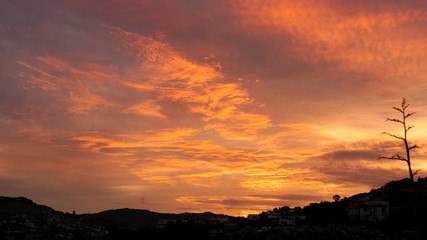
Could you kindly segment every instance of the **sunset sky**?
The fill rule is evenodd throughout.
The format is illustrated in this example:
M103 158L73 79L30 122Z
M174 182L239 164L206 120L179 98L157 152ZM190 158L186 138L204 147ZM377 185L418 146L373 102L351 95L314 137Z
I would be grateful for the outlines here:
M398 106L404 96L410 104L409 110L417 113L408 120L415 126L408 135L411 142L422 147L413 151L413 167L424 178L427 173L427 2L391 0L152 0L43 0L33 1L1 0L0 5L0 196L23 196L62 211L85 213L125 207L172 213L209 211L233 215L245 215L283 206L303 206L311 202L332 201L332 195L348 196L382 186L386 182L408 177L407 165L402 161L377 160L381 157L403 152L403 143L380 133L385 131L400 135L402 126L384 119L401 117L391 106Z

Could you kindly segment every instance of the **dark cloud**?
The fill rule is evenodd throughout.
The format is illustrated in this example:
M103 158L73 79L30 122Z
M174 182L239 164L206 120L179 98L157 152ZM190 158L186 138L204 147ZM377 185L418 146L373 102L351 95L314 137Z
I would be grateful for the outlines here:
M285 200L285 201L287 200L312 201L319 200L324 198L324 196L319 195L315 195L297 194L285 194L281 195L253 195L253 197L270 199Z
M140 199L140 203L144 205L147 204L148 204L147 199L145 197L141 197Z
M347 161L368 160L377 160L380 155L380 151L376 150L342 150L334 152L328 153L327 153L319 157L317 159L336 161Z
M405 170L399 169L390 169L392 170L381 168L371 168L362 166L354 167L350 167L337 164L337 167L322 167L316 168L316 170L326 174L330 177L323 180L326 182L344 183L357 184L361 184L369 186L373 188L382 186L383 184L392 180L406 178L408 174Z
M205 200L201 199L194 201L197 203L211 204L215 204L227 206L238 207L256 205L276 205L280 204L279 201L275 201L259 199L254 199L256 200L241 198L243 199L227 198L229 199L219 200Z
M337 145L335 152L333 147L328 148L323 155L308 158L303 164L309 168L327 175L329 177L323 180L329 182L342 183L344 182L356 184L361 184L373 187L377 187L393 179L400 179L406 177L406 171L395 166L395 161L384 159L379 159L379 157L391 152L404 150L400 143L391 141L381 142L358 141L348 145ZM288 164L283 167L291 167ZM402 165L403 169L407 165ZM333 151L328 152L329 149Z
M404 150L402 143L395 141L388 141L378 142L372 139L370 140L356 141L349 144L339 144L333 145L329 147L324 150L325 153L319 156L314 157L308 161L312 160L315 161L317 160L322 161L336 161L340 162L347 161L357 161L361 160L368 161L382 161L378 158L390 152L398 152Z

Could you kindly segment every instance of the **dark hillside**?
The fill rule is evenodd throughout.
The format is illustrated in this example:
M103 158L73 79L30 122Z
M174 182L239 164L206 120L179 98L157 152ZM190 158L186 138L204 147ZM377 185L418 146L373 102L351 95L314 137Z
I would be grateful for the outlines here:
M237 218L209 212L201 213L186 213L178 214L158 213L147 210L129 209L123 209L109 210L97 213L76 215L57 211L47 206L39 205L24 197L13 198L9 197L0 197L0 239L155 239L166 239L183 238L188 240L193 239L231 240L244 239L260 240L275 239L297 240L314 239L364 239L405 240L416 239L417 231L422 240L427 239L427 178L419 178L413 187L408 179L404 179L387 183L380 188L332 202L311 203L303 208L282 207L247 218ZM388 209L383 215L383 207Z
M19 215L25 214L30 215L40 215L47 214L55 212L52 208L42 205L35 204L32 200L22 197L11 198L9 197L0 197L0 217L4 218Z
M150 228L155 227L159 220L165 219L166 220L182 220L186 219L197 220L207 220L215 217L222 216L227 216L225 215L220 215L208 212L202 213L187 213L177 214L159 213L146 210L130 209L126 208L124 209L109 210L98 213L92 214L85 214L79 215L83 218L89 221L96 223L107 223L115 225L120 227L141 228L141 227Z

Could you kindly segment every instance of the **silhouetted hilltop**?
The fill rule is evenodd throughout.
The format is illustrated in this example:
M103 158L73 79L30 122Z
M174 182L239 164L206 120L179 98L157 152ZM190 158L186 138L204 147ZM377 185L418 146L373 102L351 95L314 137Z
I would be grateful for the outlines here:
M117 224L121 226L140 227L153 227L157 224L159 220L165 219L170 220L182 220L186 219L197 220L206 220L218 217L227 217L231 218L233 217L222 214L215 214L211 212L197 213L188 213L188 212L179 214L163 213L159 213L141 209L131 209L127 208L110 210L103 211L98 213L74 215L57 211L47 206L34 203L32 200L24 197L8 197L0 196L0 217L6 218L16 216L25 215L32 216L57 214L67 216L77 216L80 218L97 223L110 223Z
M369 192L356 194L352 196L343 198L341 200L334 202L328 202L312 203L303 208L303 212L309 220L316 222L342 222L348 217L348 208L350 204L363 200L373 202L384 201L388 203L390 208L390 215L392 216L401 214L406 211L409 206L413 201L416 195L419 211L425 211L427 204L427 178L418 178L413 187L408 177L401 180L388 182L378 189L373 189Z
M366 195L373 199L390 201L392 203L401 204L406 201L408 196L410 196L415 193L413 191L415 188L417 196L423 196L427 195L427 178L420 178L415 182L413 187L408 177L401 180L388 182L380 188L372 190Z
M0 197L0 217L7 217L24 214L29 215L39 215L50 214L56 211L51 208L43 205L39 205L35 203L31 200L24 197Z
M88 222L76 215L60 212L46 206L35 204L32 200L22 197L0 197L0 239L8 239L12 240L19 239L41 239L45 240L68 239L93 239L105 236L109 233L103 225L97 225Z
M140 228L141 227L153 227L157 225L160 220L206 220L211 219L217 217L230 217L222 214L215 214L210 212L200 213L183 213L179 214L161 213L153 212L148 210L144 210L124 208L125 209L120 209L103 211L99 213L89 214L85 214L79 215L83 218L89 221L97 223L104 223L113 224L122 227Z
M98 213L75 215L77 214L64 213L43 205L38 205L31 200L24 197L0 197L0 239L44 239L42 240L58 239L139 239L139 236L144 236L148 239L169 239L177 234L181 236L186 236L187 239L196 239L209 237L210 226L217 224L222 219L227 219L234 218L221 214L215 214L210 212L200 213L183 213L179 214L159 213L146 210L132 209L120 209L103 211ZM193 222L195 225L188 225ZM209 227L206 227L209 222Z

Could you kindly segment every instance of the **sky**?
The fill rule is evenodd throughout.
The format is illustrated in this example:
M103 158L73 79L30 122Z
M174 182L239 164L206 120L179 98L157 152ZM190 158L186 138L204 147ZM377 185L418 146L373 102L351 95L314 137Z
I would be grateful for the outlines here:
M427 177L427 50L427 1L369 0L333 0L123 0L61 1L47 0L31 1L2 0L0 4L0 194L4 196L23 196L62 211L85 213L125 207L172 213L209 211L237 216L243 216L283 206L303 206L312 202L331 201L334 194L347 197L379 187L387 182L408 177L407 163L377 158L404 152L402 142L380 133L402 134L402 126L384 119L402 117L391 107L399 106L404 96L410 105L407 110L417 112L407 120L415 126L408 134L410 144L420 145L412 152L413 170L420 170L417 176Z

